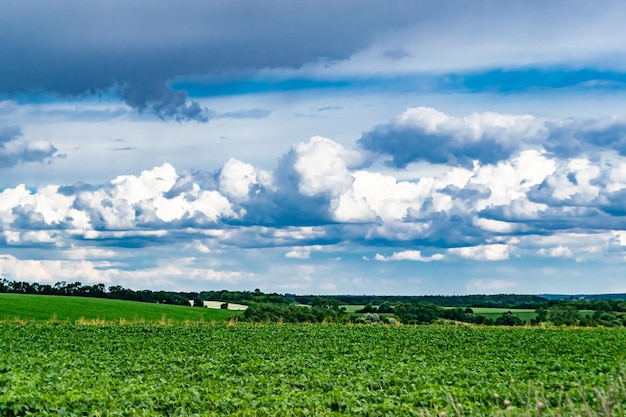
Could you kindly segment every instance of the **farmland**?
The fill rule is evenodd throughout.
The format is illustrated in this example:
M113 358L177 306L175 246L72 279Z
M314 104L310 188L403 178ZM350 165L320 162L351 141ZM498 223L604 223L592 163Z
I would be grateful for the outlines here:
M242 314L241 312L150 303L143 303L131 301L80 297L31 295L25 294L6 294L0 293L0 320L53 320L74 322L79 320L122 321L144 321L151 322L163 320L167 321L180 322L187 320L196 321L226 321L229 317Z
M557 414L559 406L588 415L623 415L626 402L623 381L626 356L626 331L622 329L555 329L454 326L382 326L237 324L121 325L87 326L62 323L35 322L24 325L7 323L0 325L0 415L139 415L267 416L274 415L440 415L514 415Z
M473 313L479 315L489 318L495 319L499 317L505 313L510 312L516 315L525 321L529 321L537 316L534 309L501 308L479 307L472 307ZM354 314L365 307L365 305L345 305L346 312Z

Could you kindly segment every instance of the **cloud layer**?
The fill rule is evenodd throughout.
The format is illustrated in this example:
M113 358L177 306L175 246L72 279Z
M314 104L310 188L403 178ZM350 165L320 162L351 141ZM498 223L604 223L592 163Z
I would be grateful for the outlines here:
M194 252L220 251L226 248L283 248L286 259L306 260L326 247L354 246L376 261L459 262L463 260L500 261L515 258L557 258L587 260L624 257L625 237L622 217L626 211L626 159L618 147L626 133L623 120L546 120L527 115L475 114L459 119L426 107L410 109L386 126L365 134L360 144L366 148L347 148L327 138L317 137L293 145L271 172L235 159L228 160L218 171L206 173L179 172L167 163L136 175L122 175L103 185L77 184L69 186L48 185L32 191L22 185L0 191L1 244L6 248L93 248L156 247L193 242ZM373 170L371 148L375 143L383 160L396 154L414 155L399 167L411 173L411 162L423 160L440 165L439 175L418 175L413 180L404 180ZM452 154L459 143L471 142L483 151L461 161ZM556 150L553 145L564 133L580 139L576 152ZM431 158L431 147L450 158ZM5 143L12 141L16 131L7 130ZM400 128L403 141L392 138Z
M163 118L207 120L207 112L194 102L188 102L186 92L169 90L168 83L178 77L205 75L216 77L231 72L245 72L263 68L296 67L313 61L344 59L372 42L373 38L390 30L404 27L412 17L426 8L422 4L406 1L397 4L403 13L373 1L360 2L348 1L339 3L328 1L297 5L283 0L273 0L261 3L247 0L235 2L211 2L188 0L173 5L168 1L87 3L73 0L61 0L53 5L40 1L27 4L10 0L4 6L0 22L0 93L16 93L38 91L67 95L81 95L107 91L114 88L128 104L141 110L148 109Z
M165 0L126 2L115 0L104 3L60 0L52 4L39 0L25 4L17 0L4 1L0 25L0 94L34 92L71 96L116 94L134 108L151 112L164 119L208 121L212 112L188 98L187 92L170 89L172 83L188 81L213 85L264 78L281 80L298 79L331 82L349 82L351 78L422 73L464 73L468 71L557 65L601 69L624 69L623 21L626 16L626 6L621 2L607 0L597 3L554 1L549 6L534 0L514 5L488 0L469 3L457 0L435 2L399 0L392 7L373 0L320 1L304 4L295 4L287 0L216 2L185 0L174 6Z

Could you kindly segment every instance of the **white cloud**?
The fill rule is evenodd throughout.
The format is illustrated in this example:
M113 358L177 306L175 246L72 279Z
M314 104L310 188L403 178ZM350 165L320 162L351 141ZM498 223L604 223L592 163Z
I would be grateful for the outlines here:
M487 187L491 192L489 197L478 202L476 206L476 210L482 210L490 206L510 205L514 200L521 200L525 202L523 211L517 214L522 215L531 215L541 210L547 206L527 201L526 196L531 188L541 183L546 177L555 171L555 162L545 157L541 152L534 150L529 150L523 152L518 156L509 161L504 161L494 165L487 165L479 167L476 171L474 176L469 180L469 184L478 184Z
M474 217L473 220L473 224L478 227L483 229L489 232L498 233L512 233L519 230L523 228L523 225L501 221L489 219Z
M540 255L549 257L558 258L564 257L565 258L569 258L573 257L573 253L568 247L564 246L558 246L551 248L541 248L538 252Z
M309 259L311 251L307 250L291 250L285 254L285 258L296 259Z
M509 259L509 246L506 244L487 244L485 245L472 246L448 249L448 253L454 255L464 258L481 261L499 261Z
M254 185L260 184L267 188L273 188L273 179L271 173L264 171L259 171L251 165L238 160L234 158L230 158L221 168L218 179L219 183L219 190L227 197L236 201L243 201L248 200L251 189Z
M47 260L22 260L10 255L0 255L0 275L8 278L12 280L36 282L41 283L52 283L64 280L67 281L78 281L90 283L107 283L111 282L112 272L109 268L110 262L104 261L94 262L81 260L77 261Z
M348 150L339 144L327 138L316 136L305 142L294 145L293 149L296 159L293 167L299 175L299 191L306 196L314 196L320 194L329 194L335 197L351 185L353 180L347 167L358 163L361 157L357 152Z
M378 253L375 255L374 260L379 261L387 262L388 261L412 261L425 262L438 261L444 259L444 254L435 254L429 257L424 257L419 250L407 250L405 251L395 252L390 256L386 257Z
M594 200L599 194L601 190L599 186L591 183L601 174L600 168L586 159L580 158L568 160L555 175L549 176L546 180L547 185L551 187L552 191L552 197L557 200L565 200L575 198L580 203L588 203ZM610 189L617 189L615 183Z
M474 113L468 116L460 117L450 116L444 113L428 107L415 107L407 110L396 118L394 122L400 125L406 125L418 128L429 134L445 134L454 136L458 140L466 142L476 142L485 137L496 137L499 142L538 142L546 136L548 132L542 120L529 115L512 115L489 112L481 113Z

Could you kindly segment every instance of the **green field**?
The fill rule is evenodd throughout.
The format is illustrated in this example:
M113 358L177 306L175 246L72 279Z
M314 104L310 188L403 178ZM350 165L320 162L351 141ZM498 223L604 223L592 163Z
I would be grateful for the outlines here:
M516 315L521 319L525 321L529 321L536 317L536 313L534 309L520 309L498 308L472 307L474 314L480 315L494 320L501 316L505 313L510 312Z
M345 307L347 313L352 314L359 310L363 309L366 306L364 305L344 305L341 307ZM376 307L378 307L377 305Z
M552 415L623 416L626 404L623 375L626 356L626 330L551 329L448 326L253 325L240 323L231 327L223 324L94 326L41 322L24 325L0 324L0 416L48 415L83 416L348 416L443 416L487 416ZM560 405L568 413L558 414Z
M133 321L144 321L151 322L163 320L167 321L180 322L187 320L194 321L225 321L232 316L241 315L242 312L211 309L137 302L131 301L76 297L14 294L0 294L0 320L54 320L74 322L78 320Z

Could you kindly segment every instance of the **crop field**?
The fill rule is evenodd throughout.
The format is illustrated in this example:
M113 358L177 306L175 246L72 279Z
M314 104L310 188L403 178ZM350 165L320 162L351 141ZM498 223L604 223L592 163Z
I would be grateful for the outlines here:
M76 322L80 320L93 321L144 321L148 322L163 321L181 322L186 320L193 321L227 321L230 317L241 314L241 312L148 303L130 301L79 297L15 294L0 293L0 321L23 320L52 320Z
M249 324L139 325L91 326L37 322L29 324L1 324L0 332L0 416L50 415L79 416L227 416L329 416L350 415L363 416L460 415L487 416L550 415L623 416L626 403L623 368L626 358L626 332L622 329L557 329L444 326L253 325Z

